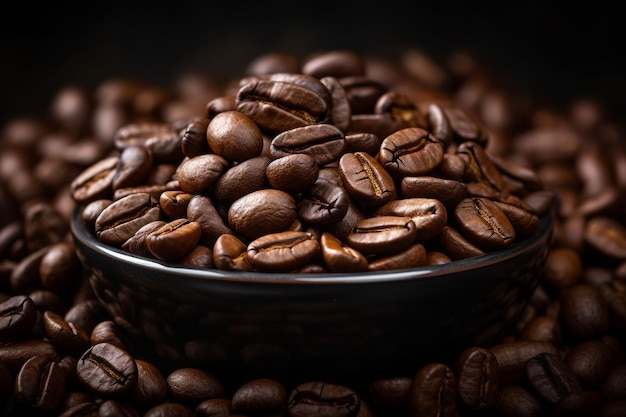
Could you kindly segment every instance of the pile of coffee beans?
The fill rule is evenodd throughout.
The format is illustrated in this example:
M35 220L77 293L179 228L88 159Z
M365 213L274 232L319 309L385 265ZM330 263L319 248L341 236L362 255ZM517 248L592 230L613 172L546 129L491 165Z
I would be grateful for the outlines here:
M210 100L204 116L172 123L139 121L122 126L113 136L114 152L83 171L71 184L71 197L85 208L84 219L102 242L139 255L187 265L228 270L271 272L362 272L416 267L476 256L508 247L513 241L530 236L553 201L534 171L500 156L489 156L489 131L452 100L418 101L399 85L390 87L368 75L365 58L351 51L335 51L310 57L299 68L275 56L271 67L256 65L238 83L238 91ZM170 173L154 179L154 171L166 165ZM200 257L204 264L193 264Z
M258 57L240 80L224 84L196 74L184 75L169 89L136 80L110 79L92 91L76 85L61 87L46 117L19 117L2 128L0 143L0 415L12 416L474 416L625 416L626 410L626 146L623 126L607 117L601 103L582 98L561 109L551 109L499 84L497 75L463 50L442 63L418 50L409 50L395 63L336 50L301 60L278 52ZM333 380L288 382L265 377L234 385L206 368L165 369L131 354L118 325L93 293L72 242L68 224L76 203L84 206L84 216L101 240L139 254L198 267L294 271L366 270L406 265L416 244L432 255L422 262L447 262L492 250L532 230L535 219L554 203L556 207L554 239L542 278L514 332L495 346L465 346L455 362L433 362L397 375L362 375L360 385L347 386ZM114 228L116 200L127 213L158 213L160 226L130 240L133 223ZM285 240L293 254L307 252L310 245L320 245L306 262L255 258L254 248L271 247L278 240ZM357 224L365 230L382 227L394 240L395 253L381 253L367 237L361 241L349 231ZM493 222L494 247L474 228L463 229L460 224L474 224L476 212ZM282 231L250 214L280 220ZM417 199L420 203L393 209L398 200ZM198 236L192 245L181 245L179 236ZM464 244L462 254L441 243ZM466 198L472 199L469 209L455 209ZM427 195L406 194L408 190L429 190ZM410 239L394 230L415 230ZM255 213L266 203L272 212ZM360 184L355 166L366 174ZM356 261L362 251L366 267ZM240 141L229 140L235 132Z

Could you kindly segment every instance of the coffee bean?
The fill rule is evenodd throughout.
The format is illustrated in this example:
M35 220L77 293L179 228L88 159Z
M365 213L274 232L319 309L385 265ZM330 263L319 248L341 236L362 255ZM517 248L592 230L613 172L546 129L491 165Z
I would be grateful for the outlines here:
M137 383L137 366L133 357L128 354L124 349L110 343L105 342L94 345L87 349L80 358L77 364L76 370L79 380L94 393L105 398L122 398L132 393Z

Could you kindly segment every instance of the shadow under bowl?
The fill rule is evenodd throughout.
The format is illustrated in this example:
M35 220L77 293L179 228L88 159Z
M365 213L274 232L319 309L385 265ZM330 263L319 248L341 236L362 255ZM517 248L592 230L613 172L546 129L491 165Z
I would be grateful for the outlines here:
M271 274L192 269L136 256L100 242L82 221L78 206L71 220L71 229L77 251L95 293L122 330L130 352L167 369L189 366L199 368L224 377L245 380L258 377L295 378L300 380L329 379L347 381L360 375L412 375L422 363L450 360L468 346L491 346L510 333L535 290L549 253L554 217L553 211L544 215L535 233L503 250L443 265L384 272L329 274Z

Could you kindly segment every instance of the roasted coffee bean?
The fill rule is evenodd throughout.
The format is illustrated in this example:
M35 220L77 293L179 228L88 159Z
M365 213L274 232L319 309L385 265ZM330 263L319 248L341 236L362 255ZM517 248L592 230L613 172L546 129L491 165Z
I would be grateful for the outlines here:
M232 400L228 398L213 398L205 400L198 405L195 410L196 415L200 417L227 417L231 416L233 412L232 405Z
M104 209L97 218L95 224L95 232L97 237L104 242L119 247L132 236L143 226L153 221L160 220L161 216L161 212L157 201L149 193L134 193L115 201Z
M43 287L50 290L60 290L69 287L79 281L81 270L81 265L74 244L70 242L63 241L56 244L51 245L45 254L41 259L39 266L39 270L40 280Z
M504 248L511 244L515 239L515 229L504 212L494 201L484 198L465 198L458 203L453 213L458 229L462 234L479 247L487 251L496 250Z
M471 242L454 228L450 226L445 226L442 231L439 237L439 246L444 253L453 260L459 260L484 255L486 252L482 249Z
M225 393L223 384L212 374L200 369L194 368L180 368L171 372L166 378L166 382L169 394L177 401L183 403L192 403L194 406L205 400L213 398L222 398Z
M453 131L450 123L442 106L436 103L433 103L428 106L425 117L427 130L432 133L434 137L442 143L445 148L452 142L453 136Z
M273 188L284 191L291 194L297 194L305 192L317 181L320 169L315 159L311 156L305 153L296 153L287 155L271 161L266 165L265 174L269 183Z
M180 264L185 267L201 269L214 269L213 255L213 251L210 247L198 244L179 260Z
M13 341L18 339L21 335L25 335L32 327L37 319L37 309L32 299L25 295L15 295L0 304L0 342L4 343Z
M55 362L60 359L58 351L53 344L45 340L27 340L6 344L0 346L0 362L7 366L12 373L16 374L26 361L35 356L47 356L50 360Z
M159 198L159 205L164 214L170 219L182 218L186 216L188 203L196 195L177 190L172 190L170 191L166 191L161 194Z
M110 156L95 163L86 169L71 182L70 187L73 200L82 205L85 205L95 200L104 199L112 199L113 195L113 181L117 173L117 168L119 160L119 156Z
M365 75L351 75L338 78L348 97L353 115L366 114L373 114L377 102L380 97L389 90L385 85Z
M456 377L458 398L463 406L473 410L486 410L492 408L496 401L499 384L499 369L497 360L495 355L487 349L479 347L471 347L464 350L459 356L456 361Z
M610 349L607 344L599 340L588 340L577 344L570 349L566 354L565 361L579 381L583 388L588 389L597 389L607 377L613 366L613 360Z
M352 417L358 415L361 404L361 399L357 392L348 387L342 385L330 384L322 382L307 382L298 385L290 392L287 405L289 415L293 417L299 417L319 415L329 416L341 416Z
M345 244L331 233L325 232L320 236L320 246L324 263L331 272L365 272L368 268L368 261L365 256L355 249Z
M273 133L277 133L295 128L326 122L329 117L329 103L326 98L321 96L315 89L290 82L257 79L243 85L237 93L237 109L254 121L261 130Z
M329 124L314 124L284 131L275 136L271 143L270 151L270 155L274 160L289 155L303 153L309 155L314 159L318 166L323 166L337 160L343 152L345 147L345 137L342 131L333 125Z
M200 241L208 246L212 246L219 236L232 232L230 228L227 226L208 196L200 195L195 195L190 200L187 206L187 218L191 221L199 223L201 227L201 237Z
M122 151L125 147L140 145L150 150L156 163L179 163L184 157L181 146L182 137L173 127L166 123L152 122L136 122L124 126L117 130L113 138L115 146Z
M527 381L538 396L550 404L556 404L560 402L571 393L577 393L582 391L581 384L574 372L565 361L555 354L547 353L541 353L527 361L524 368Z
M344 217L348 210L349 202L349 196L347 192L343 187L324 180L317 180L307 191L303 193L297 204L298 214L298 218L308 224L315 227L325 227L333 225L339 222Z
M202 120L202 124L207 123L214 117L219 113L227 111L235 111L237 106L236 103L236 95L226 95L211 99L206 106L206 115L208 119ZM198 132L206 135L206 128L203 132ZM198 130L200 130L202 126L198 126ZM184 135L183 138L184 141Z
M80 358L77 364L76 370L79 380L94 393L105 398L122 398L133 392L137 382L137 366L133 357L123 349L110 343L105 343L96 344L87 349Z
M283 191L270 189L255 191L240 198L231 205L228 211L228 223L235 232L249 239L255 239L270 233L277 233L287 230L297 218L297 208L295 200L291 195Z
M611 218L600 216L589 219L586 225L584 235L585 241L600 253L615 259L626 259L626 229L622 224Z
M451 209L455 207L461 200L467 196L467 185L460 181L453 180L428 176L405 176L400 183L400 188L402 195L406 198L430 198L438 200L446 207Z
M229 168L215 183L213 187L213 193L216 204L220 204L226 206L230 206L234 201L243 196L252 192L270 187L267 169L271 161L268 156L262 155L241 162ZM294 177L289 180L294 181ZM283 181L288 181L288 179L283 179ZM302 173L303 177L307 174ZM273 188L282 189L274 186ZM292 192L287 190L283 191Z
M167 402L156 405L145 412L143 416L144 417L195 417L196 415L192 409L184 405L178 403L172 402Z
M364 152L374 156L379 152L381 142L379 138L376 134L369 132L353 132L345 135L345 146L344 151L345 153Z
M247 245L234 235L226 233L218 237L213 248L213 258L215 266L219 269L230 271L250 271L255 270L248 258Z
M181 143L181 149L184 155L189 158L212 152L207 141L207 128L211 119L201 117L195 119L188 124L182 136ZM214 115L213 112L211 117Z
M375 214L379 216L389 215L410 217L416 226L417 241L426 241L440 234L447 223L447 210L443 204L437 199L421 198L407 198L401 199L393 200L376 209Z
M58 409L62 402L66 387L65 374L58 364L50 359L47 355L38 355L32 357L25 362L17 374L15 382L15 398L18 403L26 404L39 411L50 412Z
M211 187L218 179L229 167L229 162L223 157L219 155L210 153L212 154L203 154L187 159L180 164L177 170L176 176L181 189L186 192L193 194L201 194L209 191Z
M120 336L120 330L115 322L111 320L105 320L95 325L90 335L90 341L91 345L95 345L105 343L112 344L124 349L126 345Z
M417 234L417 230L415 224L410 217L406 216L386 215L364 219L356 223L352 231L347 237L348 244L364 254L386 255L399 252L407 248L415 241Z
M452 129L452 136L454 141L461 144L465 142L471 141L483 146L487 145L489 139L485 130L473 116L470 116L466 110L459 106L453 105L445 105L443 108L444 113Z
M354 153L347 153L342 156L339 161L339 172L343 183L350 196L365 206L380 206L394 198L396 194L395 184L391 176L372 155L362 152L356 152Z
M368 265L368 271L374 271L395 270L419 267L427 264L427 256L425 247L420 243L415 243L403 251L384 256L378 256L373 259L371 259Z
M321 78L330 76L338 78L353 76L361 76L365 75L366 63L362 56L352 51L346 50L339 50L335 51L330 51L318 54L310 58L303 63L302 68L303 73L317 78Z
M408 400L409 414L416 417L437 415L446 416L454 416L458 415L456 404L457 391L456 382L456 378L452 370L444 363L437 362L425 365L419 369L414 378L410 390Z
M71 322L67 322L63 317L51 311L45 311L43 314L43 323L46 336L59 350L72 353L82 353L89 345L90 337L85 331Z
M160 229L168 223L163 220L155 220L141 227L129 238L121 246L122 249L132 254L147 257L154 257L153 253L147 248L146 239L149 234Z
M499 388L494 409L497 416L524 417L537 417L545 415L544 407L538 398L532 394L529 390L521 386L513 385L509 385Z
M329 75L323 77L319 77L321 82L328 90L331 96L330 123L331 123L344 133L346 133L349 127L352 114L352 111L348 97L343 87L337 77Z
M237 111L225 111L216 115L211 120L206 131L206 139L210 148L214 153L223 157L229 161L241 162L260 155L263 147L263 139L261 131L253 121L245 114Z
M134 406L126 402L119 401L114 399L104 400L100 406L98 410L99 417L139 417L140 415Z
M609 325L609 314L607 306L605 302L595 288L587 284L579 284L562 290L559 297L560 305L560 312L559 316L564 335L574 341L581 341L588 340L600 337L607 333Z
M265 413L274 412L280 409L286 404L287 398L287 392L283 384L276 380L267 378L258 378L250 381L242 385L233 393L231 403L232 411L240 413Z
M114 190L121 188L133 187L142 184L153 167L153 157L151 151L143 146L137 145L124 148L120 153L116 171L112 184Z
M416 127L410 127L398 131L386 137L382 142L380 146L380 150L379 161L384 168L393 175L397 177L416 176L425 174L430 172L440 164L443 158L444 150L441 144L436 140L430 137L429 133L424 129Z
M167 382L159 369L153 364L141 359L135 359L137 370L137 383L131 394L132 401L140 407L149 407L157 405L163 402L167 395Z
M312 234L301 231L285 231L283 232L266 234L250 242L247 248L247 257L252 266L260 271L271 272L285 272L297 269L307 264L320 254L319 242Z
M179 218L174 220L151 232L146 237L146 246L151 253L157 258L166 261L174 261L181 258L187 254L197 245L200 240L202 231L200 223L183 218Z
M400 377L393 377L378 379L368 384L366 389L368 401L374 409L380 409L386 411L398 411L398 414L406 408L412 380L411 378L399 376Z
M62 215L52 204L45 202L31 204L26 210L24 216L24 236L26 241L26 245L29 251L33 252L37 250L63 241L66 237L69 230L69 226L67 221Z

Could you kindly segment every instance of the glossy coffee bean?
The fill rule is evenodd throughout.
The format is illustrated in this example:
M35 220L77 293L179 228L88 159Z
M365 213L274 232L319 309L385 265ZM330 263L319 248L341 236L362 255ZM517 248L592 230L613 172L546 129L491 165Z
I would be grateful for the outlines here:
M318 240L312 234L301 231L285 231L283 232L266 234L250 242L247 248L247 256L249 261L253 267L261 271L272 272L285 272L297 269L307 264L320 255L320 248Z
M417 127L413 127L400 130L386 137L381 143L379 159L383 167L389 172L396 177L415 176L422 175L430 172L440 164L443 158L444 150L440 143L435 139L431 138L426 130Z
M79 359L77 365L76 370L79 380L93 392L105 398L122 398L130 394L134 389L137 383L137 366L133 357L123 349L115 345L106 342L96 344L87 349Z
M458 397L463 406L473 410L486 410L492 408L496 400L499 383L499 368L497 360L494 354L485 348L477 347L471 347L464 350L459 356L456 361L456 369L457 389Z
M207 127L206 134L206 139L210 148L214 153L223 157L227 160L232 161L240 162L260 155L263 147L263 139L261 131L255 123L247 116L243 113L236 111L226 111L218 114L213 117Z
M37 319L37 309L32 299L25 295L16 295L0 303L0 341L5 343L13 341L19 338L19 336L26 334L32 327Z
M409 402L409 414L417 417L433 415L457 415L456 400L457 393L456 378L452 370L445 363L430 363L420 368L414 378L411 386L408 400Z
M297 207L294 198L289 194L283 191L270 189L255 191L240 198L231 205L228 211L228 223L235 232L247 238L254 239L270 233L275 233L287 230L297 218Z
M303 153L313 158L318 166L324 166L338 159L343 152L345 147L345 137L342 131L333 125L329 124L316 124L287 130L280 133L273 138L270 148L270 155L274 160L285 156L299 153Z
M250 381L242 385L233 393L231 403L232 411L243 414L250 413L265 413L276 412L286 405L287 397L287 392L283 384L276 380L267 378L258 378Z
M346 386L319 382L307 382L298 385L292 389L289 395L287 406L289 415L296 417L300 417L317 415L334 416L354 416L358 415L361 404L361 399L357 392Z
M15 398L18 403L26 404L37 410L48 412L56 410L61 404L65 393L66 385L65 374L58 364L45 355L38 355L32 357L25 362L17 374L15 382Z
M156 258L167 261L174 261L181 258L190 252L197 245L200 240L202 231L200 223L189 220L185 218L180 218L174 220L151 232L146 237L146 245L148 249Z
M509 219L501 208L491 200L484 198L466 198L461 200L454 210L453 214L460 232L471 241L479 247L487 251L496 250L504 248L511 244L515 239L515 230Z
M347 153L342 156L339 161L339 172L343 183L350 196L365 206L379 206L391 200L396 195L396 188L392 177L381 165L376 159L367 153L359 152Z

